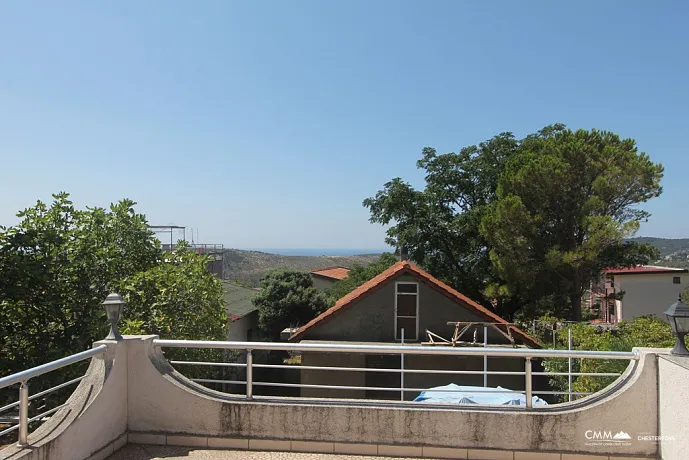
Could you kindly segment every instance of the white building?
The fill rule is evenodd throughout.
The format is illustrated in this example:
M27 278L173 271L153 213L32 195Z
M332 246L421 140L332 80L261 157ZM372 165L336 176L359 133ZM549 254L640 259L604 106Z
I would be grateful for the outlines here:
M664 313L671 304L677 301L678 297L689 281L689 270L678 268L654 266L634 266L636 267L609 269L605 270L605 296L613 299L609 303L608 321L613 322L618 322L622 320L629 320L641 316L653 314L666 321ZM615 298L621 293L623 293L620 301Z

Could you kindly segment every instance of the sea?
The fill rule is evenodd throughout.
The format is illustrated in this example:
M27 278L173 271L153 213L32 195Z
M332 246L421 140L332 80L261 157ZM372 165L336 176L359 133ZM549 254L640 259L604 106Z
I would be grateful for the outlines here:
M287 256L346 256L366 254L377 254L385 252L394 252L394 249L382 247L384 248L239 248L246 250L256 251Z

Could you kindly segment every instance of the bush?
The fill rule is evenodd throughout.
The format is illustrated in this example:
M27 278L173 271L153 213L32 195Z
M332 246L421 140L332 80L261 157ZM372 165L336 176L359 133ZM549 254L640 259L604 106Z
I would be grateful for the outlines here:
M573 350L624 351L630 351L635 347L649 347L668 348L674 345L675 338L668 324L654 316L642 316L629 321L623 321L613 328L606 328L585 323L578 323L558 330L557 349L567 349L567 330L572 329ZM626 360L573 359L573 372L590 373L622 373L628 365ZM577 392L597 392L614 382L617 377L580 376L573 378L572 391ZM544 369L548 372L568 372L568 360L561 358L545 358L543 362ZM558 391L568 391L568 376L553 376L550 380L551 385ZM565 400L566 394L560 399Z

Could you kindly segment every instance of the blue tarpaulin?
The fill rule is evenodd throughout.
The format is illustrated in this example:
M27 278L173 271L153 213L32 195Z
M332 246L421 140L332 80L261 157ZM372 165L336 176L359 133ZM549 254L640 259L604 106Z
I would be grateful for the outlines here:
M499 386L496 388L488 387L466 386L461 386L454 384L448 384L448 385L436 387L421 392L414 400L415 402L438 403L479 404L506 405L526 405L526 398L524 394L520 392L513 392ZM532 400L533 405L548 405L545 401L533 395Z

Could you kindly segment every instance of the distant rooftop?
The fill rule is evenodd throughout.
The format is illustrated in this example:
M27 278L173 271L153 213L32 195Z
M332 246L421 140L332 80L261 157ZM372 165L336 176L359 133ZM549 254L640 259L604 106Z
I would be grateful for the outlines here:
M233 321L242 317L257 309L252 302L252 298L257 294L257 290L251 288L247 288L227 281L221 281L225 292L223 296L226 304L227 312L228 317Z
M312 271L311 273L315 275L337 280L341 280L347 277L350 269L343 267L331 267Z
M608 268L604 270L606 274L615 275L647 274L683 273L688 273L689 270L680 268L646 265L639 265L639 266L615 268Z

